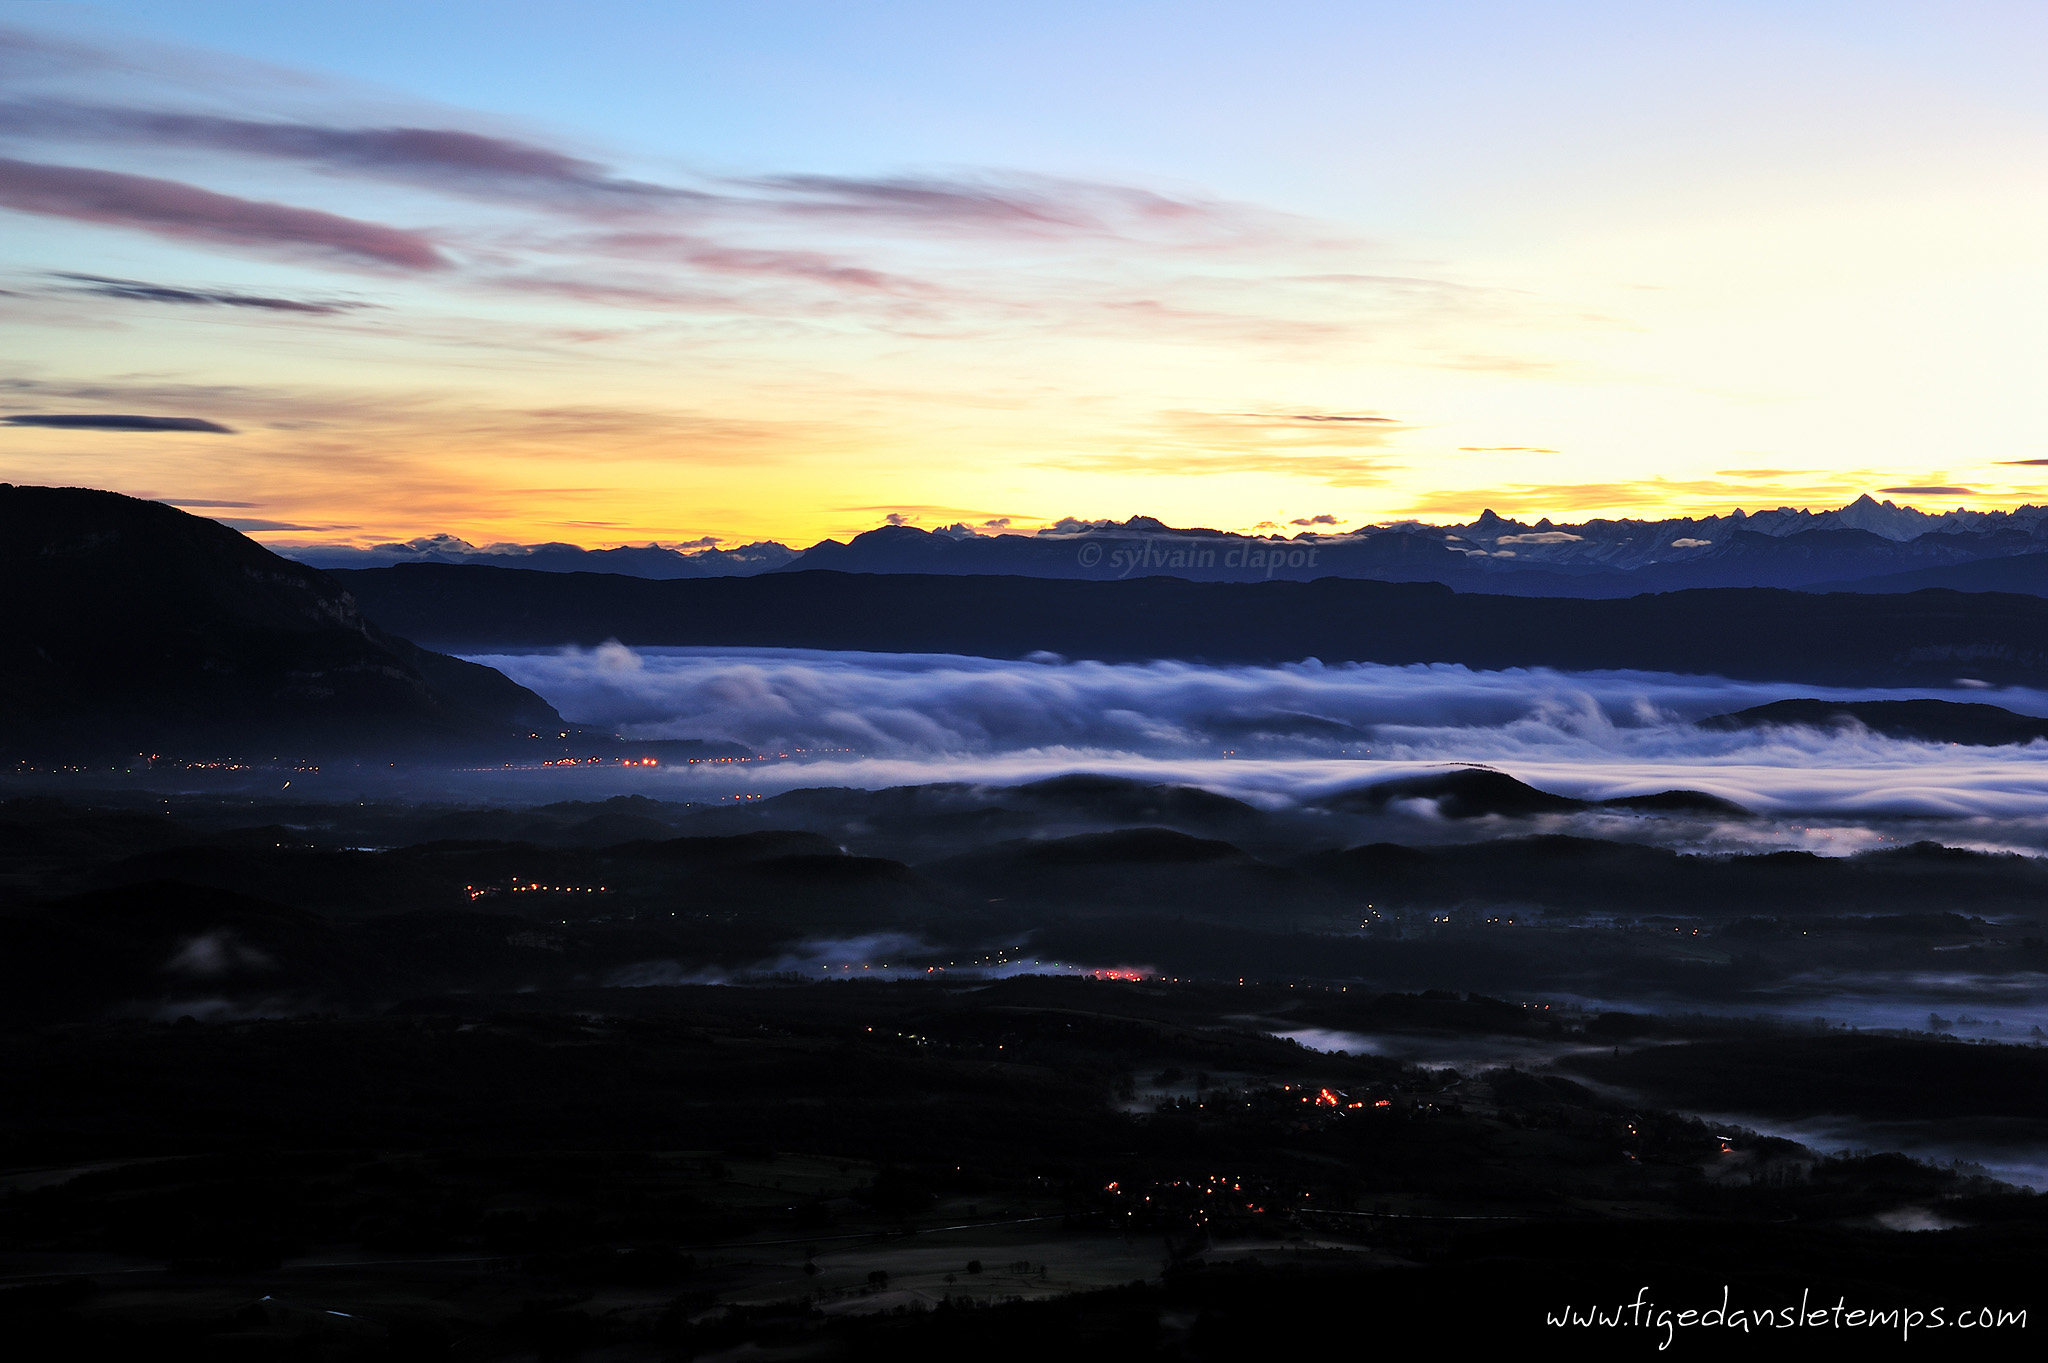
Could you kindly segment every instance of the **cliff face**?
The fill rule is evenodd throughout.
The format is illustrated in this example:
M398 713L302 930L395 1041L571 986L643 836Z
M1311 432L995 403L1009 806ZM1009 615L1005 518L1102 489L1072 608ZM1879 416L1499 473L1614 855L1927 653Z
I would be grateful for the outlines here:
M470 747L561 722L544 700L489 669L424 651L370 623L347 591L320 571L280 558L232 529L160 504L93 490L0 485L0 752L11 758L45 758L202 749L240 755L364 752L410 746Z

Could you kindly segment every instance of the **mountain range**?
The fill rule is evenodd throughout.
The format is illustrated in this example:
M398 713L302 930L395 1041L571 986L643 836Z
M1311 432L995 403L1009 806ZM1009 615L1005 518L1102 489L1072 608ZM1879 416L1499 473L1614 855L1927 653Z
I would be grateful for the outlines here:
M751 576L825 569L843 572L1023 576L1095 580L1167 575L1197 581L1311 580L1322 577L1443 583L1461 591L1508 595L1604 598L1692 588L1754 586L1888 592L1935 586L2048 594L2048 507L1932 514L1865 496L1845 507L1818 513L1790 508L1695 518L1525 523L1487 511L1463 526L1397 522L1338 533L1252 534L1171 526L1141 515L1122 522L1065 520L1035 533L983 533L962 524L930 530L891 524L841 541L828 539L801 550L767 540L730 549L655 545L589 550L566 544L476 546L446 534L364 548L314 544L279 551L322 568L365 568L417 563L485 565L554 572L599 572L654 579Z

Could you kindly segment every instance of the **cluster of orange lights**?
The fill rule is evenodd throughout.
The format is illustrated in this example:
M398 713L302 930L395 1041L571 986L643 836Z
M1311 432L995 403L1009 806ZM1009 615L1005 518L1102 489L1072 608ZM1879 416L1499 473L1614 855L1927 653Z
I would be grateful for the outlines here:
M1160 1191L1185 1188L1207 1197L1222 1193L1244 1194L1245 1190L1243 1183L1228 1176L1211 1176L1196 1182L1173 1181L1169 1183L1150 1185ZM1245 1210L1254 1214L1263 1214L1268 1210L1266 1206L1254 1201L1247 1201L1242 1204ZM1119 1181L1110 1181L1102 1191L1122 1197L1124 1192ZM1154 1201L1153 1195L1147 1194L1141 1200L1149 1204ZM1204 1211L1199 1218L1206 1223L1208 1217ZM1258 1195L1254 1188L1254 1196Z
M472 901L497 894L538 892L564 894L609 894L608 887L596 886L546 885L535 882L515 883L509 885L480 887L474 886L465 886L465 890Z
M792 758L823 753L852 754L858 750L850 748L829 748L813 749L795 748L788 751L770 754L764 753L753 756L693 758L684 759L690 765L703 764L740 763L773 760L784 760Z
M631 759L613 759L595 756L543 760L540 765L544 767L553 767L587 765L614 765L622 767L653 767L659 765L658 759L650 757Z
M295 773L306 774L319 773L320 767L304 760L297 760L287 764L284 759L272 757L267 763L231 759L195 760L168 757L164 754L137 752L132 761L152 769L161 764L178 771L228 771L235 772L288 769ZM133 772L133 765L104 767L62 762L44 766L25 759L17 759L10 768L17 774L56 773L82 773L107 770Z
M1325 1107L1335 1110L1360 1110L1368 1105L1362 1101L1352 1101L1347 1093L1322 1086L1312 1095L1304 1091L1300 1094L1299 1101L1318 1107ZM1381 1098L1370 1105L1375 1108L1391 1108L1391 1100ZM1294 1092L1294 1086L1288 1085L1282 1087L1284 1092Z

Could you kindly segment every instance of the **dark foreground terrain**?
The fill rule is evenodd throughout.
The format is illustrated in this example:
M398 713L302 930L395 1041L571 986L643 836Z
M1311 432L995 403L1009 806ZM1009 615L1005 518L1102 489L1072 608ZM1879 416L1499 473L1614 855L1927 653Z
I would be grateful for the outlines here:
M0 1317L11 1340L63 1356L348 1358L1041 1357L1057 1346L1095 1357L1264 1357L1273 1339L1354 1342L1432 1334L1454 1345L1543 1342L1545 1312L1651 1296L1671 1306L1796 1306L1800 1297L1874 1307L2028 1306L2037 1296L2048 1210L2037 1197L1891 1155L1833 1158L1516 1068L1468 1073L1301 1050L1244 1019L1329 1011L1451 1032L1509 1027L1605 1041L1616 1020L1531 1021L1524 1008L1478 998L1353 998L1347 990L1036 978L965 987L924 982L624 990L410 1001L375 1017L112 1023L14 1032L6 1038L8 1199L0 1206ZM1650 1354L1661 1335L1648 1326L1572 1343ZM1863 1329L1857 1347L1895 1345L1897 1331ZM2016 1049L2037 1088L2041 1055Z
M1365 840L1393 796L1367 787L1300 816L1271 815L1202 791L1078 777L1024 787L802 792L734 809L627 800L520 810L308 805L189 795L0 804L0 1188L0 1333L13 1357L186 1359L1255 1358L1311 1349L1543 1347L1643 1356L1689 1349L2020 1352L2034 1336L2015 1321L1964 1335L1960 1309L2032 1310L2048 1255L2048 1201L1971 1166L1881 1153L1892 1138L2024 1152L2048 1146L2048 1049L1914 1032L1743 1017L1825 968L1910 978L1943 967L2019 982L2042 970L2037 862L1923 845L1858 857L1682 856L1648 845L1508 832L1558 799L1504 777L1451 774L1426 791L1450 820L1485 819L1491 841L1423 846ZM1764 1133L1819 1119L1879 1134L1817 1149ZM1719 1307L1724 1289L1748 1322L1739 1342L1675 1313ZM1568 1311L1625 1311L1628 1326L1549 1325ZM1640 817L1693 818L1703 809L1680 793ZM1565 996L1648 999L1641 1008L1567 1006Z

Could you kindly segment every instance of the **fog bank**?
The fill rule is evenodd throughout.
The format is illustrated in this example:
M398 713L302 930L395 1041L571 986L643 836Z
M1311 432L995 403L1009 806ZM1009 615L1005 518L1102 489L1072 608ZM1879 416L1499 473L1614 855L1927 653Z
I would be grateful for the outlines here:
M1132 664L775 650L631 649L612 643L595 649L476 655L546 697L573 720L644 738L703 738L735 742L776 758L759 764L664 769L633 780L632 789L669 798L738 797L815 784L879 787L944 780L1007 784L1079 769L1193 783L1273 806L1447 762L1491 764L1543 789L1596 799L1681 787L1710 791L1769 815L1959 820L1980 825L1956 834L1964 843L2025 844L2048 795L2043 746L1984 748L1886 739L1861 730L1703 731L1693 720L1795 696L1853 699L1922 697L1995 703L2025 713L2048 714L2048 694L2018 690L1854 691L1650 673L1483 672L1456 665L1295 664L1277 667L1212 667L1172 662ZM825 767L795 754L832 752Z

